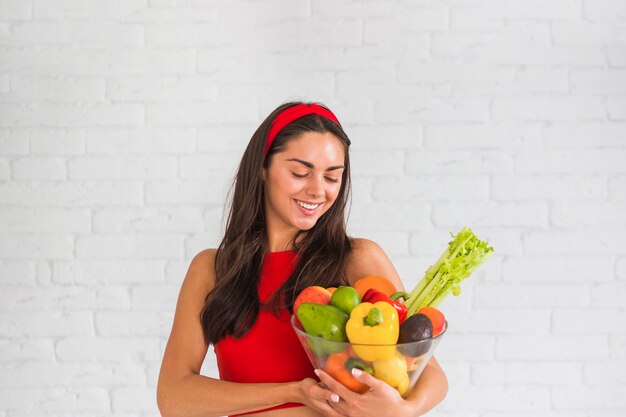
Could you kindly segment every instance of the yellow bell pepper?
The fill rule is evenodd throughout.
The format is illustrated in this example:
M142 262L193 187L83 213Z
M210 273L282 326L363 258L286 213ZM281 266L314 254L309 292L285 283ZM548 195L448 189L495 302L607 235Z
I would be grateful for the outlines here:
M399 391L400 395L404 395L408 387L409 383L407 363L403 355L396 350L391 358L384 360L378 360L373 362L374 374L375 377L386 382L391 386Z
M391 304L382 301L374 304L366 302L361 303L354 308L351 312L350 317L346 325L346 333L350 342L354 344L353 349L358 356L367 361L385 360L393 357L396 350L394 346L397 342L399 334L399 321L397 311ZM376 346L358 346L360 345L378 345Z

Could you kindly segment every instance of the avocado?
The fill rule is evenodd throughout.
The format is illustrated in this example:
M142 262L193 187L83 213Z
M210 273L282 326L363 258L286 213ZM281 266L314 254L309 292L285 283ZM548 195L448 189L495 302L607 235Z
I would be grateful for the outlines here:
M418 313L407 318L400 327L399 333L398 344L409 343L412 345L398 346L398 348L403 354L414 357L419 356L429 351L431 346L431 341L433 330L432 322L428 316ZM421 342L422 343L412 343L415 342Z

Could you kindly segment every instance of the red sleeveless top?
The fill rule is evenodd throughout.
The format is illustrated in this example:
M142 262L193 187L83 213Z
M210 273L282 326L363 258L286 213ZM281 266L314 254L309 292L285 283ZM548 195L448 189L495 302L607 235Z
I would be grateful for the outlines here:
M318 380L313 368L290 323L290 313L286 308L280 310L278 314L271 311L264 311L262 305L256 322L244 336L238 339L227 336L214 345L220 379L233 382L248 383L272 383L298 381L308 377ZM258 286L259 299L262 304L289 278L299 259L295 251L266 253ZM299 403L285 403L280 405L250 413L285 408L303 406Z

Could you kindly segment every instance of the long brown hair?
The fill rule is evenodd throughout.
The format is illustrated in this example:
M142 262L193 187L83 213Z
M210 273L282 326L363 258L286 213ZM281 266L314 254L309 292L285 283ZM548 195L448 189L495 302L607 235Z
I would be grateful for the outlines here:
M201 314L201 321L206 342L214 344L226 336L242 337L254 323L261 308L269 307L275 310L283 306L291 312L294 300L301 290L308 286L317 285L324 287L346 285L345 267L348 256L352 249L346 230L346 205L351 196L349 152L350 141L341 126L323 117L313 114L302 117L289 124L276 136L266 157L264 157L264 145L272 122L281 111L303 102L289 102L279 106L262 122L253 135L242 157L229 194L232 198L224 236L217 250L215 261L215 287L207 295ZM334 203L318 220L311 229L298 231L292 240L300 259L292 274L268 302L269 306L261 306L258 298L257 287L267 247L263 201L262 169L268 167L272 160L273 155L284 150L289 142L304 133L313 131L321 133L330 132L339 139L344 148L345 159L340 190Z

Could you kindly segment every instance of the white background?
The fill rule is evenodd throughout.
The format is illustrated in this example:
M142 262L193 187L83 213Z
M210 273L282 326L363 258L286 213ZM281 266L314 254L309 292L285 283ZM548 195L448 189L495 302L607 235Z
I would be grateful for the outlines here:
M351 235L373 239L387 251L409 289L439 256L453 233L466 224L495 247L496 255L463 285L463 293L442 305L451 326L437 353L450 381L449 395L431 415L454 417L624 417L626 408L626 4L623 0L408 0L402 1L0 0L0 416L157 416L155 385L180 285L192 255L219 242L226 191L243 150L257 126L276 106L291 99L319 101L334 110L352 141L354 196L349 223ZM211 347L202 373L217 375Z

